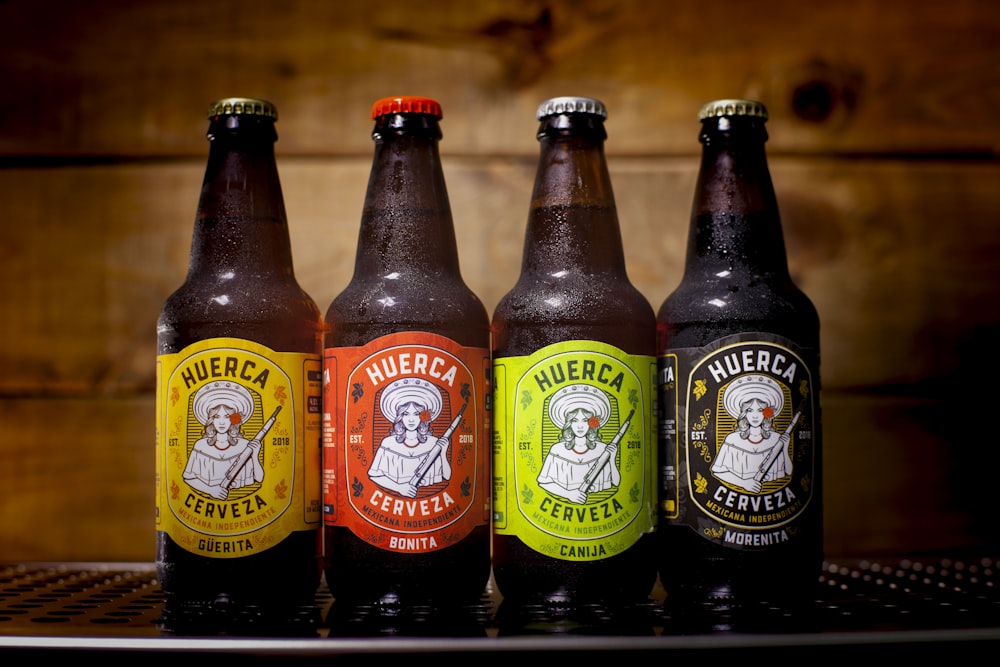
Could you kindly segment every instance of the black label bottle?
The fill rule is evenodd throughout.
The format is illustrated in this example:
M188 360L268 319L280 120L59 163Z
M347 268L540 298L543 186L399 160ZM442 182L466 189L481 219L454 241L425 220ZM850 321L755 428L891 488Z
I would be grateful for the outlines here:
M604 152L606 109L598 99L561 97L545 101L538 109L540 153L525 236L521 272L517 283L499 302L492 318L494 369L494 578L505 605L511 600L528 604L623 603L647 600L656 578L652 539L655 522L655 313L627 276L616 206Z
M294 275L288 225L274 153L276 108L265 100L229 97L212 104L208 116L210 149L195 221L187 279L164 303L157 325L156 563L159 581L169 603L207 606L233 604L255 605L272 610L292 605L311 604L320 580L319 535L321 524L320 468L322 315L313 300L301 289Z
M821 437L818 314L812 303L790 278L778 208L765 152L767 111L761 103L749 100L719 100L705 105L700 112L703 151L692 210L684 275L678 287L666 298L658 313L658 345L660 409L659 572L670 603L751 608L757 604L807 602L816 592L823 556Z
M489 523L489 320L484 305L462 280L452 215L439 153L441 105L425 97L394 97L377 100L372 107L374 156L362 214L353 278L327 309L324 350L324 516L326 581L338 602L411 605L477 603L488 585L490 566Z

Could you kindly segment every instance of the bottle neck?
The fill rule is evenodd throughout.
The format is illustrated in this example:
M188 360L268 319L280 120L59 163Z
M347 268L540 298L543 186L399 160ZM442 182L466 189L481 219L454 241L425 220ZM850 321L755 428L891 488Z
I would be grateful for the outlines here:
M442 136L437 118L430 114L386 114L378 118L372 135L375 143L373 161L364 203L355 266L355 279L378 280L390 275L395 278L405 274L459 275L458 255L451 209L437 144Z
M717 276L725 272L747 272L787 277L788 269L781 223L765 150L767 135L763 120L755 117L724 117L704 119L699 139L703 145L702 156L693 203L685 272L707 272Z
M522 263L522 274L556 275L561 272L625 272L625 262L615 201L604 150L606 135L603 121L600 117L587 114L553 115L543 119L537 135L540 143L540 153L528 219Z
M223 275L228 278L266 274L293 275L290 239L283 199L275 158L274 145L277 138L273 120L254 116L220 116L211 121L208 134L210 149L199 202L192 243L189 275Z

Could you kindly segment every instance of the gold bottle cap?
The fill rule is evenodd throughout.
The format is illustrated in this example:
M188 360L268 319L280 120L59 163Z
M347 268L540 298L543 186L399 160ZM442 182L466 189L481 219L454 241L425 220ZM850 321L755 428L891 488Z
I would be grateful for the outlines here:
M723 99L710 102L702 106L699 112L699 121L710 117L733 116L752 116L761 118L766 121L769 117L766 107L760 102L748 99Z
M607 111L605 105L599 99L584 97L565 96L552 98L542 103L538 108L536 114L536 119L540 120L553 115L575 113L596 115L602 118L607 119Z
M263 99L253 98L232 97L218 100L211 104L207 115L209 119L222 115L255 115L268 117L277 120L277 110L273 103Z

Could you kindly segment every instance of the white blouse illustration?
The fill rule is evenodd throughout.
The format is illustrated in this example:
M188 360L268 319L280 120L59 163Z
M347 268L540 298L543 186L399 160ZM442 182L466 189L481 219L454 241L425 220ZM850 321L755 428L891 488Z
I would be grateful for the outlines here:
M732 485L753 493L760 493L763 482L780 479L792 473L792 463L789 454L790 433L797 420L797 414L785 432L778 434L773 427L773 420L784 409L784 396L777 382L769 377L757 374L748 374L733 380L724 392L723 401L726 412L737 421L735 428L723 441L711 470L716 477Z
M549 492L577 504L586 503L589 493L613 489L621 483L621 475L615 460L619 439L629 424L627 419L610 444L603 443L599 430L610 420L611 404L604 392L589 385L577 384L563 387L551 397L548 408L549 418L561 431L560 439L550 447L537 478L538 484Z
M370 479L380 486L406 497L415 498L419 487L436 484L451 479L452 470L447 454L452 433L461 420L464 407L458 413L453 422L440 437L435 438L431 427L442 411L442 397L439 389L428 381L417 378L401 378L390 383L380 396L380 408L383 415L392 422L390 434L384 437L377 449L368 473Z
M242 427L254 412L254 403L251 394L245 387L233 382L213 382L202 387L196 394L193 401L194 416L204 426L204 436L195 442L182 476L188 485L220 500L226 500L230 490L262 482L265 471L257 458L264 435L274 421L277 411L254 438L249 440L243 436Z

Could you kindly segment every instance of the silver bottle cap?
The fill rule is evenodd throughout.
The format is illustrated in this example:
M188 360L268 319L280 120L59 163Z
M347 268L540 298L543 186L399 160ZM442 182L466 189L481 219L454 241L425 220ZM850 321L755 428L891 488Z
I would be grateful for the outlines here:
M568 96L552 98L542 103L535 114L538 120L554 115L575 113L595 115L607 119L607 111L603 103L595 98Z

